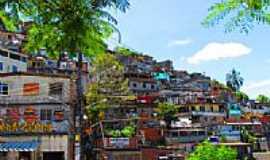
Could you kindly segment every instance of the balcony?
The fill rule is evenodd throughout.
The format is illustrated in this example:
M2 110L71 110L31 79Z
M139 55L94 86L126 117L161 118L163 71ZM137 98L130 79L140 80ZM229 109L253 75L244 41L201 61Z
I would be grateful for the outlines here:
M171 137L167 137L165 138L167 143L169 144L180 143L187 143L200 142L206 139L208 137L205 135L199 135L197 136L187 136Z
M6 105L7 104L36 104L53 103L69 103L69 98L56 97L44 96L0 96L0 104Z
M107 149L138 149L139 147L139 139L138 137L126 138L121 137L119 138L109 138L99 139L96 143L97 147L99 148L103 148L103 147Z
M221 117L225 117L226 116L225 112L210 112L196 111L192 111L192 115L197 116L210 116Z

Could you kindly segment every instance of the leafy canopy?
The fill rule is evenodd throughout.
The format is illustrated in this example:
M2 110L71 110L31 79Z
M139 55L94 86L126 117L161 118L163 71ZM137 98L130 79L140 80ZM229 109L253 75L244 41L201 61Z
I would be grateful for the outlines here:
M61 52L65 51L73 55L81 51L86 56L92 56L95 54L103 52L106 48L105 40L110 36L112 32L117 31L116 25L117 21L110 13L105 10L108 8L114 8L123 12L125 12L129 6L128 0L45 0L47 1L39 0L0 0L0 19L6 28L12 31L19 31L22 25L29 21L30 23L27 27L27 42L24 47L25 50L29 52L36 52L42 49L46 49L52 56L56 56Z
M132 56L136 56L140 54L136 51L128 48L122 47L118 47L120 46L116 47L115 51L118 53L123 54L121 55Z
M130 95L128 87L128 82L124 75L124 68L122 64L118 61L114 55L110 54L101 54L96 56L93 60L91 68L91 73L89 74L93 76L93 81L89 87L86 95L87 105L87 110L88 116L92 122L96 122L104 118L104 115L107 108L113 105L116 105L132 96Z
M236 97L238 102L244 101L248 101L249 99L248 95L246 93L239 91L235 93Z
M171 121L176 119L175 115L177 112L177 108L174 104L166 103L159 103L157 108L156 110L158 114L158 115L161 119L165 120L167 124L170 124Z
M234 150L230 148L223 146L216 146L212 144L207 141L206 141L204 142L203 142L197 146L195 151L189 155L188 160L236 160L237 154L238 153Z
M222 21L224 22L225 30L226 32L230 32L237 29L241 32L244 33L248 33L254 26L254 24L269 24L270 26L270 9L269 11L270 4L270 0L222 0L221 2L217 3L216 3L209 8L209 13L205 19L203 21L203 25L207 27L214 26L218 24Z
M264 95L261 94L257 96L256 100L260 103L261 103L265 104L270 103L270 98Z

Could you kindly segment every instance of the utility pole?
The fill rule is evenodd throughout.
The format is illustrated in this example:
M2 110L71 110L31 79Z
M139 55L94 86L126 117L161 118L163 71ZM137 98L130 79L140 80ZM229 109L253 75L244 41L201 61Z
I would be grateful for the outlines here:
M78 69L77 76L77 88L76 86L77 92L77 106L75 119L76 127L76 136L79 136L79 158L78 160L84 160L85 154L84 156L84 151L83 134L83 125L84 125L83 121L84 111L83 92L82 75L83 59L83 55L80 51L78 54L78 66L77 71ZM75 146L75 150L77 148L78 146Z

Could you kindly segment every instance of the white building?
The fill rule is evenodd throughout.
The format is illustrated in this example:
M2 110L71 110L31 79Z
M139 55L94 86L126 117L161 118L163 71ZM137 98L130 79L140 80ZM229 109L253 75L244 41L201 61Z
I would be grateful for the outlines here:
M0 49L0 73L18 72L26 72L27 70L27 58L28 56L24 54L17 52L1 48Z

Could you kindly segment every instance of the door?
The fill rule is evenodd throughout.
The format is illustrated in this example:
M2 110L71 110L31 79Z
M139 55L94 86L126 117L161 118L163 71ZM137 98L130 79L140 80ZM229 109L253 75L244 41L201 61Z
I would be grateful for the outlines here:
M43 160L65 160L64 156L64 152L43 152Z
M31 152L19 152L19 160L32 160L31 157Z

